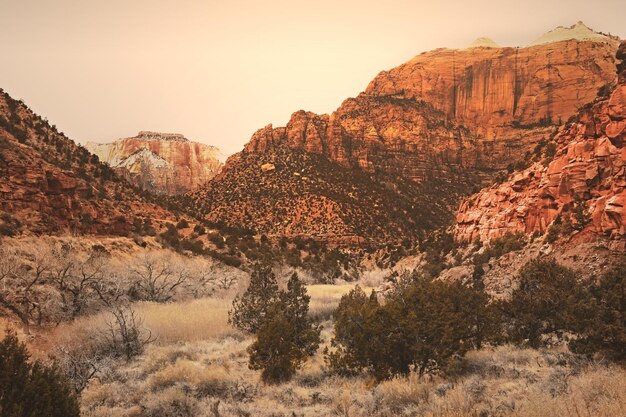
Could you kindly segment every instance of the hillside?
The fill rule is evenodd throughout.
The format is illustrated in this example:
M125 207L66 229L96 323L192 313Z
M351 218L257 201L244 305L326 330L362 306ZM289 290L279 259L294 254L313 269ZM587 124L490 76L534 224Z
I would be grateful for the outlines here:
M171 212L147 200L113 172L109 166L101 163L99 159L58 131L56 127L32 112L24 103L13 99L4 90L0 90L0 235L12 235L22 232L41 234L71 233L113 235L127 235L136 228L135 224L175 218Z
M215 176L222 166L222 156L219 150L215 147L188 140L182 135L142 131L135 136L114 141L110 143L98 143L90 142L86 144L86 148L112 167L120 175L126 178L133 184L142 189L158 194L175 195L191 191L202 185Z
M319 155L276 145L261 152L245 151L229 159L223 171L202 190L185 196L183 206L197 211L209 221L254 230L260 234L291 237L304 236L334 244L357 244L399 242L406 238L416 239L424 232L450 221L450 208L463 188L465 179L460 177L457 183L448 183L435 179L422 185L401 177L381 174L371 175L359 170L345 168Z
M541 148L537 149L536 155L528 168L514 173L505 181L485 189L461 203L457 216L456 238L460 241L487 240L504 235L508 232L519 232L527 234L548 232L547 239L553 241L562 235L568 239L575 235L581 236L581 240L591 240L595 237L603 237L611 240L610 247L623 252L626 248L626 152L624 145L626 138L626 41L622 43L617 53L618 65L618 75L616 84L602 91L595 100L584 106L571 122L561 127L556 135Z

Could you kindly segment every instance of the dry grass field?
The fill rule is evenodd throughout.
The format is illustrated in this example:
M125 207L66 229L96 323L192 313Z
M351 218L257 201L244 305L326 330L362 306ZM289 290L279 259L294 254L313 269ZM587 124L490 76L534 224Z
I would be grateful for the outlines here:
M253 339L230 328L226 322L231 299L206 299L170 304L139 303L135 307L145 324L158 338L141 356L130 362L118 361L92 380L81 396L82 414L88 417L145 417L308 416L381 417L404 416L455 417L467 416L572 417L626 417L626 371L614 365L586 362L563 350L527 350L506 346L469 353L455 376L448 379L411 375L376 384L366 376L347 378L330 375L324 364L322 352L332 336L332 322L328 318L342 295L351 289L352 285L339 286L309 285L312 314L323 319L323 346L289 383L277 386L262 385L258 372L248 370L246 349ZM57 328L48 339L48 343L79 343L85 335L106 323L106 314L98 314Z

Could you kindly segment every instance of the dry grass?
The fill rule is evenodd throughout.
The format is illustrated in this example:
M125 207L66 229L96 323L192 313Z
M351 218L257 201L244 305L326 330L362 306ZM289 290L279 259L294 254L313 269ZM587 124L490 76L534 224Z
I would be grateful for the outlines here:
M145 326L149 329L158 337L157 341L161 344L215 339L237 334L236 330L227 324L228 312L231 307L231 300L223 300L207 298L187 302L170 304L142 303L137 306L137 312L143 317Z
M134 309L143 323L143 327L156 337L156 344L168 345L166 344L184 343L222 338L239 334L236 330L229 326L227 322L231 301L208 298L189 301L167 304L143 302L134 305ZM82 317L70 323L60 325L48 335L43 343L39 343L37 347L43 351L59 345L74 345L107 327L107 323L111 318L110 313L103 312L87 317Z
M194 300L167 304L144 302L136 303L133 307L143 322L144 327L157 337L156 343L162 345L218 339L230 336L235 336L240 333L227 324L228 314L232 304L232 299L203 298ZM111 314L102 312L91 316L82 317L71 323L61 324L55 329L43 340L37 343L36 349L44 352L57 345L70 345L83 342L87 336L95 331L105 329ZM355 285L311 285L306 288L311 296L311 315L322 320L330 317L336 308L342 295L350 291Z
M450 417L500 416L537 417L625 417L626 391L626 369L579 362L568 352L523 350L507 346L470 353L464 368L457 377L449 380L435 377L421 379L414 374L375 385L368 377L342 378L326 374L321 352L310 360L291 382L277 386L266 386L260 383L258 372L248 369L246 349L252 338L224 337L179 344L150 346L142 357L130 364L122 364L89 386L82 397L82 407L85 417L118 416L179 416L183 417L236 416L304 416L384 417L407 416ZM322 336L326 341L330 336L330 323L326 322Z
M321 320L325 320L330 318L337 307L342 296L346 294L354 288L356 284L333 285L327 284L318 284L314 285L308 285L307 288L308 293L311 297L310 304L310 312L313 317ZM361 287L368 294L373 288L371 287Z
M277 386L265 386L260 381L258 372L248 369L247 347L253 339L233 330L227 323L227 314L232 300L202 299L193 301L169 304L138 303L135 309L159 340L131 363L118 362L92 382L82 394L82 412L85 417L164 416L194 417L267 416L303 416L385 417L406 416L446 417L505 416L532 417L626 417L626 370L619 367L588 363L564 350L537 351L506 346L469 353L453 378L420 378L414 374L377 384L365 376L346 378L328 375L321 350L303 366L291 382ZM319 317L330 316L343 294L352 289L354 285L312 285L307 287L311 298L311 313ZM100 314L58 327L48 343L56 344L69 340L80 344L85 335L106 323L106 314ZM322 338L326 345L331 336L332 322L325 320Z

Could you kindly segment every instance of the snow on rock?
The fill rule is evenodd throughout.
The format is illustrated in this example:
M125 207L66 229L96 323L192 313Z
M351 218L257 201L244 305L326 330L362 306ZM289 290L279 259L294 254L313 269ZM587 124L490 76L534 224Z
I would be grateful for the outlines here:
M495 48L499 48L502 47L490 38L486 37L479 37L470 44L469 48L484 47Z
M608 42L612 41L612 38L606 35L594 31L588 27L581 21L579 21L574 25L567 27L560 26L555 29L544 34L528 46L533 46L575 39L576 40L586 40L602 42Z
M148 149L144 148L123 159L117 166L129 169L140 164L148 164L153 167L158 168L167 168L169 164L166 160L152 152Z

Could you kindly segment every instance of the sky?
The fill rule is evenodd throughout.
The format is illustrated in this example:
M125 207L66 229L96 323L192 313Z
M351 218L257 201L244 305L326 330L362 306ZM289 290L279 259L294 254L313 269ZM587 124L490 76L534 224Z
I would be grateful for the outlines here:
M239 151L255 131L270 123L283 127L293 112L301 109L322 113L332 113L346 98L356 96L378 72L397 66L421 52L440 47L467 47L476 37L487 36L504 46L524 46L558 25L570 26L580 19L593 29L626 38L623 0L498 0L453 1L449 0L317 0L313 1L281 0L246 1L236 0L0 0L0 88L21 100L77 142L106 142L135 135L140 129L184 134L187 138L219 147L226 155Z

